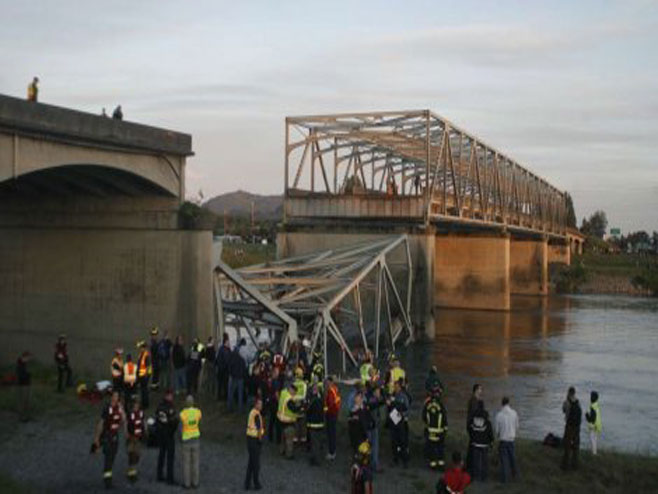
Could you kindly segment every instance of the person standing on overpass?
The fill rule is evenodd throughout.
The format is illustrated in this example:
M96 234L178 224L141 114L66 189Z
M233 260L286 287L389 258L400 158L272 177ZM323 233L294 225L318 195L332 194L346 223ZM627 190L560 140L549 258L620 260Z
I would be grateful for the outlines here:
M34 76L32 82L28 85L27 94L27 100L33 102L37 102L38 100L38 95L39 87L38 89L39 78L36 76Z

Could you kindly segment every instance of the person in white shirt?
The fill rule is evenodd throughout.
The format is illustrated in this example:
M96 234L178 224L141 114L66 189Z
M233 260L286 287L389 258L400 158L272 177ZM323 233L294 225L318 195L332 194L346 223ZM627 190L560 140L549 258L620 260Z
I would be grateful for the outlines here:
M495 417L494 430L495 437L499 442L499 453L501 468L501 481L504 483L512 479L516 478L518 472L516 464L514 448L514 441L519 428L519 422L517 413L509 406L509 397L503 397L502 402L502 407Z

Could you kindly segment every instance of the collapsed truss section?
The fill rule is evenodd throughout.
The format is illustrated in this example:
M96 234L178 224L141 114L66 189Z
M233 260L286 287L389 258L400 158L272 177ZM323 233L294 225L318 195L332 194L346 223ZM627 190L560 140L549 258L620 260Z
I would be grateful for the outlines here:
M244 329L255 344L260 330L272 334L275 345L287 354L293 342L302 338L309 339L312 352L319 351L324 357L325 368L329 370L330 356L341 356L344 368L348 359L353 365L358 365L357 350L370 351L377 357L385 346L391 352L402 339L405 344L414 337L410 314L412 297L413 271L409 242L406 234L351 246L337 248L234 270L220 260L215 271L215 298L220 334L228 324L239 333Z

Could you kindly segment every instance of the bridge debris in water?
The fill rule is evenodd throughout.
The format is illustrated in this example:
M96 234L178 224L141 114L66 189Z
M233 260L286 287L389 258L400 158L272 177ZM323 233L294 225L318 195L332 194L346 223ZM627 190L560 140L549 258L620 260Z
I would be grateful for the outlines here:
M274 342L286 353L297 338L309 338L312 353L317 351L324 355L325 368L329 369L329 346L334 343L342 356L343 369L347 360L357 366L356 347L371 350L376 358L385 346L391 352L400 341L406 344L414 337L410 316L413 273L409 243L406 234L375 241L337 248L233 270L222 261L218 261L215 273L215 298L220 334L226 325L234 326L240 335L243 328L256 345L258 331L273 331Z

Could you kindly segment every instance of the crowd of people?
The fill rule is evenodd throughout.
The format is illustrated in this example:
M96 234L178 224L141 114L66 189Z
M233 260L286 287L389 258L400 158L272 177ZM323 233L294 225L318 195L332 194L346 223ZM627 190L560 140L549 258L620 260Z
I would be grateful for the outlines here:
M119 445L119 432L125 434L128 459L128 480L137 481L141 447L145 441L158 449L157 480L174 484L174 458L178 433L180 437L183 462L183 487L199 486L199 467L201 410L195 406L194 396L205 395L207 399L226 401L226 411L241 413L247 404L251 405L246 430L248 459L244 487L260 490L260 456L264 439L276 444L282 457L291 460L302 454L313 467L335 459L337 454L337 422L342 409L347 412L347 427L352 458L351 483L353 493L372 493L374 476L383 472L380 455L380 433L387 428L390 435L392 467L408 468L409 460L409 416L412 400L405 371L396 355L391 354L381 372L369 350L360 353L359 377L353 381L344 406L339 386L334 377L325 373L324 355L311 353L308 341L294 342L286 355L271 350L267 342L261 342L255 352L241 337L233 347L226 333L218 346L210 336L204 345L196 338L186 347L180 335L173 341L154 327L150 332L150 341L137 341L135 357L117 347L110 362L111 388L95 431L91 452L102 451L104 456L103 479L108 488L112 486L112 471ZM442 472L436 492L462 492L473 481L488 481L489 452L497 441L501 482L507 482L519 476L514 445L519 428L519 416L505 396L492 423L484 402L482 385L475 384L466 408L466 430L469 438L465 462L460 451L452 451L449 469L445 461L445 445L448 428L447 412L443 402L445 390L436 367L431 367L425 382L425 398L420 416L424 427L424 455L428 468ZM572 386L563 404L565 426L563 438L549 436L565 450L561 465L564 470L578 468L582 409ZM60 334L55 345L54 358L57 371L57 391L62 393L72 380L66 337ZM17 360L20 419L27 418L30 378L28 364L32 355L25 351ZM592 390L589 410L584 414L594 456L602 427L598 393ZM150 417L146 416L152 392L164 389L161 400ZM185 407L177 412L175 405L175 395L185 395Z

